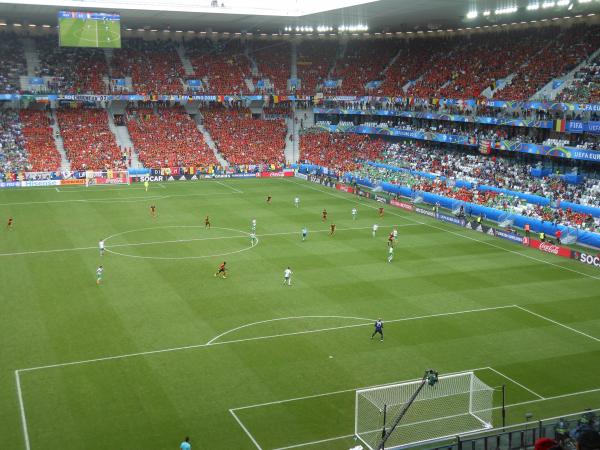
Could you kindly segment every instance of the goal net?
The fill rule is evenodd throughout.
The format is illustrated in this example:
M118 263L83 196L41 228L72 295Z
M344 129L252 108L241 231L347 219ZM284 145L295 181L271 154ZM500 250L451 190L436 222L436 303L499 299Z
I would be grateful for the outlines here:
M130 184L130 178L129 174L127 170L108 170L104 171L86 171L86 186L108 185L121 184Z
M433 386L425 384L394 430L390 430L405 405L425 381L420 380L358 390L356 392L355 415L355 434L370 450L379 450L384 433L391 433L385 445L387 449L419 444L434 440L452 437L459 434L491 428L492 414L493 389L477 378L473 372L439 376L437 384Z

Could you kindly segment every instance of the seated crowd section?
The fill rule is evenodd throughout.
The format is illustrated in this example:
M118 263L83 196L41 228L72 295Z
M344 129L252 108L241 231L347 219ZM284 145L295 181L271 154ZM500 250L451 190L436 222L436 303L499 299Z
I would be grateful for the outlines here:
M286 125L283 119L268 120L253 118L249 109L243 108L229 108L219 107L200 111L204 118L204 125L209 132L219 151L230 164L236 165L273 164L280 165L286 162L284 153L286 134Z
M32 68L36 76L44 77L47 90L69 93L105 94L124 90L123 84L116 85L113 81L131 78L131 91L142 94L180 94L197 91L219 95L263 93L277 95L292 93L308 94L411 96L420 98L443 97L462 99L488 97L504 100L527 100L548 83L563 76L587 59L600 45L600 25L578 24L567 28L551 25L523 29L504 27L488 32L439 37L434 34L408 38L351 39L344 43L337 40L306 38L293 47L288 39L242 39L238 37L195 37L180 41L160 39L122 38L122 48L113 50L110 56L101 49L61 48L54 37L31 37L39 58L39 67ZM3 63L0 69L0 92L15 92L21 89L19 77L28 74L23 37L11 32L0 32L0 57ZM560 98L571 101L596 101L598 97L597 64L591 62L589 67L582 68L575 83L567 85ZM291 83L292 48L296 48L297 83ZM188 80L200 80L201 86L186 87ZM187 73L183 66L185 58L191 65Z
M383 139L357 135L334 135L325 132L304 134L301 140L301 162L321 165L335 169L342 173L351 173L355 179L368 179L375 183L386 182L410 187L415 191L431 192L461 201L476 203L507 211L525 215L547 221L596 231L600 230L600 220L587 215L560 208L560 201L568 201L585 205L600 207L600 179L588 175L581 185L569 184L557 176L537 177L531 175L532 166L513 157L499 157L449 150L426 144L390 142ZM553 200L552 205L544 207L529 203L516 197L478 189L477 185L487 185L542 196ZM370 166L367 161L380 162L400 168L428 173L435 176L427 177L404 171L398 171ZM475 184L474 188L456 187L455 180L469 181Z
M27 69L23 47L22 39L17 34L9 32L1 32L0 37L0 92L7 93L12 93L20 91L20 84L19 75L27 75Z
M156 113L151 109L133 109L128 112L127 127L136 152L141 163L146 167L194 167L216 165L217 161L212 151L206 143L202 134L197 128L196 124L184 110L162 108Z
M61 157L56 147L53 135L53 131L51 125L52 120L48 112L40 110L21 110L19 116L22 126L23 142L24 148L28 154L29 170L36 172L56 171L60 169L61 165Z
M194 70L193 78L203 81L202 90L219 94L228 93L246 94L250 92L244 79L251 78L252 69L250 61L245 54L245 49L240 39L225 39L213 40L206 38L201 39L196 38L185 41L184 45L186 54Z
M109 128L107 111L103 109L78 108L60 109L57 113L58 123L64 143L64 148L72 170L89 170L126 169L126 158L117 144L115 137Z

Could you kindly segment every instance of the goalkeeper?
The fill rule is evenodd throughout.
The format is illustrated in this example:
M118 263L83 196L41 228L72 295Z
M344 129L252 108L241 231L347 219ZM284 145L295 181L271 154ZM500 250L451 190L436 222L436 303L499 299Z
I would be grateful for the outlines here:
M384 337L383 336L383 323L381 319L379 319L375 322L374 326L375 328L373 333L371 337L372 340L376 334L380 334L381 338L380 340L383 341Z

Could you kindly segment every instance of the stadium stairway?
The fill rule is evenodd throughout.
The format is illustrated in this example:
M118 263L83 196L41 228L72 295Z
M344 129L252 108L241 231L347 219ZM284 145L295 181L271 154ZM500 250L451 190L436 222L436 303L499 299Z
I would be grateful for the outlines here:
M295 41L291 43L291 57L290 64L291 62L290 69L290 78L295 79L297 78L297 44Z
M64 143L60 131L58 124L58 119L55 110L52 110L51 116L53 120L52 125L52 132L56 148L61 156L61 171L70 171L71 167L64 148Z
M548 100L553 101L561 91L570 86L573 82L576 73L578 72L596 58L600 53L600 49L595 50L588 58L579 64L573 69L565 75L561 77L552 80L532 96L530 100ZM554 82L561 79L564 82L559 86L554 88Z
M512 80L516 75L516 73L512 73L506 77L502 79L496 80L496 89L492 89L491 87L488 87L481 92L481 95L485 97L490 99L493 98L496 92L512 82Z
M403 50L403 48L399 48L398 52L396 53L384 68L382 72L382 74L384 74L385 75L389 68L394 65L397 60L401 54Z
M228 163L223 157L219 151L209 132L200 121L204 119L199 112L195 117L196 122L198 130L202 133L205 141L209 147L213 152L214 156L222 167L228 167Z
M134 145L130 137L126 126L118 126L115 124L113 116L111 112L107 110L108 122L109 128L115 137L115 139L120 148L125 148L134 149ZM132 150L131 155L131 168L142 168L143 166L139 160L136 152Z
M190 76L196 75L193 67L190 61L185 52L185 49L181 43L176 47L176 50L180 58L183 67L185 71L185 75Z
M24 54L26 62L27 68L27 76L32 77L36 76L36 72L39 65L39 56L35 44L34 40L30 38L23 39Z

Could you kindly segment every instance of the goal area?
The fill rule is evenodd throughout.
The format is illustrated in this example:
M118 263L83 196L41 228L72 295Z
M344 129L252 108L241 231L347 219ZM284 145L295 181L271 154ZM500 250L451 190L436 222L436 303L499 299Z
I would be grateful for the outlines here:
M87 171L86 174L85 184L87 187L94 186L103 185L126 184L130 184L130 178L128 170L106 170L104 171Z
M453 437L458 434L478 431L492 427L492 415L493 389L477 378L472 371L448 375L440 375L435 385L429 385L425 379L357 390L355 402L355 435L369 450L377 450L381 448L384 436L386 437L385 448L389 449L421 444L435 440Z

